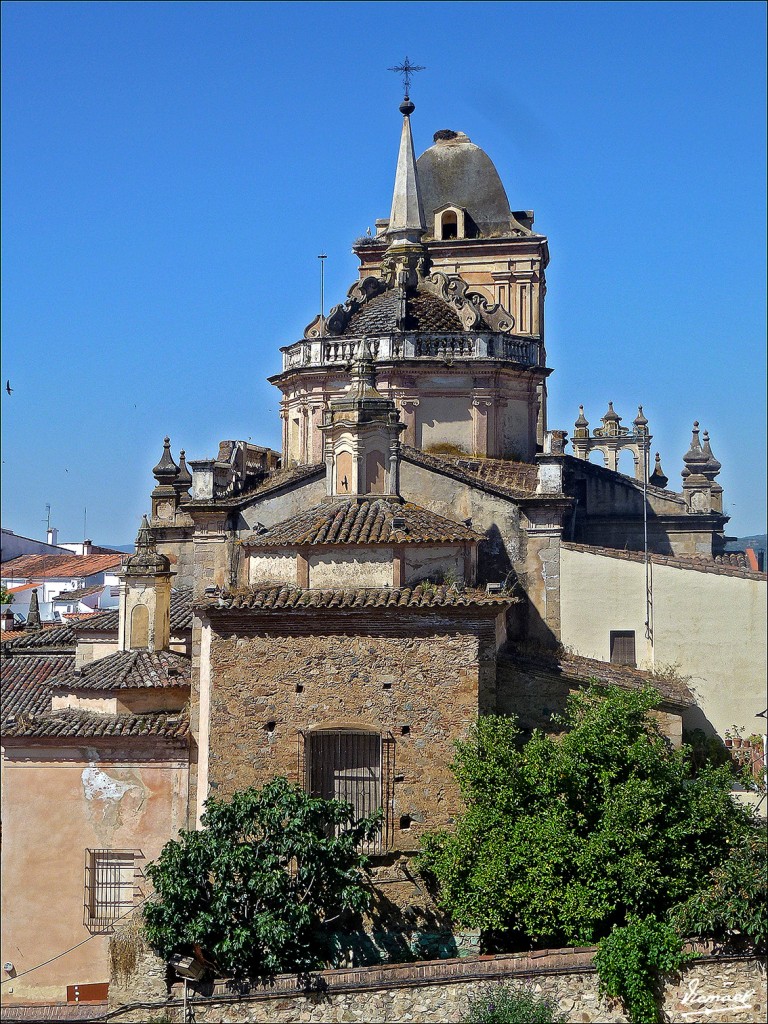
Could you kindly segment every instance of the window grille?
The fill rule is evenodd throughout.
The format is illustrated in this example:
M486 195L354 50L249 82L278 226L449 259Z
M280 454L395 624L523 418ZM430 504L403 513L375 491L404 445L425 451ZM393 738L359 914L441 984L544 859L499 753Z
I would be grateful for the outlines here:
M141 856L140 851L97 849L87 849L85 860L85 881L84 924L92 932L111 932L115 921L127 915L133 907L138 888L137 879L140 875L136 862Z
M610 661L614 664L636 667L635 631L610 631Z
M383 818L378 833L369 841L362 845L363 852L370 854L380 853L390 845L393 797L394 761L394 738L389 734L384 737L377 733L358 731L331 730L307 733L299 751L299 764L303 771L305 789L312 794L327 799L335 799L350 803L357 818L370 816L382 808Z

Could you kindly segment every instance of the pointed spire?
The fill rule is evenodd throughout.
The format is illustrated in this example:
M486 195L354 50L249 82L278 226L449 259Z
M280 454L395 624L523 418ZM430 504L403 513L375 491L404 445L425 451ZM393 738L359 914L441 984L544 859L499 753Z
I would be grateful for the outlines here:
M703 444L702 451L707 457L707 461L706 465L702 467L703 474L712 481L718 475L722 467L720 462L716 459L711 449L708 431L704 431L703 436Z
M180 455L178 472L173 484L174 489L177 493L181 502L189 501L189 495L188 493L192 483L192 476L187 467L185 457L185 450L181 449L179 455Z
M403 121L390 218L387 233L388 238L393 242L402 241L418 244L426 230L426 224L421 196L409 116L416 108L407 95L399 108L403 116Z
M39 631L42 627L39 606L38 590L34 589L31 596L25 627L26 631Z
M148 576L168 573L170 569L170 560L164 555L157 552L155 538L150 526L146 514L142 519L135 543L135 551L124 564L124 572L126 576Z
M655 463L653 471L649 479L649 483L654 486L666 489L669 479L664 473L661 465L659 451L655 455Z
M648 420L644 415L642 405L638 405L638 414L633 421L636 433L647 433Z
M170 447L170 439L168 435L164 439L164 446L162 455L160 460L153 470L153 474L160 484L165 484L172 483L178 472L178 467L171 456Z
M575 427L585 427L589 425L588 421L585 417L584 412L584 406L579 404L579 415L575 423Z
M607 410L602 419L603 422L610 421L620 421L621 417L616 413L613 407L613 402L609 401Z

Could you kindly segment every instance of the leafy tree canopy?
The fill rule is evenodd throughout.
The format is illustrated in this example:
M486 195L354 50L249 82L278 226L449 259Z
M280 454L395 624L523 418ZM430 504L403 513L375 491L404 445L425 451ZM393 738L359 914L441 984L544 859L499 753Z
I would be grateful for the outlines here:
M168 841L157 860L146 869L157 895L144 908L145 936L151 947L165 959L176 953L190 954L198 946L221 972L238 977L263 977L282 972L300 972L321 967L327 926L344 911L359 912L367 908L369 897L364 870L368 862L359 852L360 842L372 837L378 826L377 818L355 820L351 806L338 801L315 798L279 777L260 790L249 789L235 793L230 801L208 799L200 831L181 831L178 840Z
M0 589L0 604L4 605L13 603L13 596L10 592L6 587L2 586Z
M728 767L703 766L693 778L687 749L672 750L651 713L661 700L657 692L593 689L570 696L563 719L564 734L554 739L536 731L525 744L513 718L481 717L470 740L459 744L453 768L467 806L453 833L439 832L425 837L419 865L437 882L439 900L461 925L483 929L488 939L509 946L591 944L631 921L653 918L664 919L668 910L703 889L712 870L727 860L730 850L755 828L750 813L730 798L732 775Z

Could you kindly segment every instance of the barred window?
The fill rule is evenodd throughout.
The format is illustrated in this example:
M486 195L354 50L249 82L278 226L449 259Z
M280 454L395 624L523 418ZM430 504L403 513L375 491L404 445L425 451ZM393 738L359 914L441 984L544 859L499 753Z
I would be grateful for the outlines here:
M309 733L304 738L304 767L305 787L311 794L327 799L336 799L351 804L356 817L368 817L383 807L384 820L377 836L364 845L367 853L379 852L387 846L390 822L392 765L394 754L394 745L391 737L383 737L378 733L358 731L329 730Z
M610 631L610 661L614 664L624 665L636 668L635 631Z
M85 872L84 924L93 932L111 932L114 922L125 915L133 908L136 891L137 869L136 860L141 854L137 851L90 849L86 851Z

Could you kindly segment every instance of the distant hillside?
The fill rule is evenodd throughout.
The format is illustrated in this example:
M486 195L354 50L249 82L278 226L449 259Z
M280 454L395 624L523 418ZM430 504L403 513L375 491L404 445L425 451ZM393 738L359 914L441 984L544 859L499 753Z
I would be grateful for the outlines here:
M135 546L132 542L131 544L127 544L119 545L114 544L104 545L104 546L116 551L130 553L134 551Z
M726 551L740 551L751 547L755 552L761 565L765 567L768 562L766 555L766 551L768 547L768 534L740 537L735 540L727 542L725 548Z

